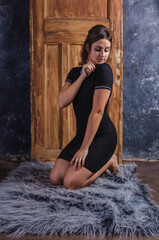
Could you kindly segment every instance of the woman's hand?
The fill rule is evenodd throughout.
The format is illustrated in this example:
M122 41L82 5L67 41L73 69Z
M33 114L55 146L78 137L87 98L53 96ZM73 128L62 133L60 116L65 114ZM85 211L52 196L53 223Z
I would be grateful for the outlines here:
M91 60L89 62L83 65L82 70L82 74L81 75L85 78L89 76L92 72L93 71L95 70L96 66L95 67L95 62Z
M84 147L81 148L76 152L74 156L71 160L71 164L73 167L73 164L76 170L80 170L84 165L86 156L87 156L88 152L88 148Z

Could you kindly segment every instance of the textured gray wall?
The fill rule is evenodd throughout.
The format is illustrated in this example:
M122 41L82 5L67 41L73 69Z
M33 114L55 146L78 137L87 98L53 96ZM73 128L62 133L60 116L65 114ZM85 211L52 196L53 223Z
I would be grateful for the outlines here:
M30 91L30 77L29 73L30 69L29 62L29 1L27 0L0 0L0 155L11 154L20 154L18 155L27 154L30 152Z
M124 0L123 14L124 12L123 21L123 37L124 55L123 66L124 64L123 73L124 71L123 80L123 95L124 93L123 104L124 111L123 120L123 134L124 138L123 141L124 149L123 156L126 158L130 157L151 158L159 158L159 0Z
M159 29L159 0L124 0L123 16L124 40L123 47L124 45L124 74L123 78L124 82L124 97L123 101L124 109L123 144L124 146L123 151L124 158L133 157L154 158L158 158L159 154L159 106L158 101L159 89L159 66L158 62L159 54L159 39L158 35ZM30 103L29 46L29 0L0 0L0 115L0 155L11 154L30 154Z

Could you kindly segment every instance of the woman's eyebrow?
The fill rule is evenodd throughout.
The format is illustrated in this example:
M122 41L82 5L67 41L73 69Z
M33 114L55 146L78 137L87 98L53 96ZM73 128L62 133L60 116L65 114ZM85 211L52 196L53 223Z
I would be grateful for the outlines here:
M97 45L94 47L100 47L100 48L102 47ZM105 48L109 48L111 47L107 47Z

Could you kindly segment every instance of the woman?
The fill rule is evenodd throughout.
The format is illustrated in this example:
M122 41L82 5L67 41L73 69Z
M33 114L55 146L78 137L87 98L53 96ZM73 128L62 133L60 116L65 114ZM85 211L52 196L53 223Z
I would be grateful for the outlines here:
M50 179L53 185L59 185L64 184L65 187L71 189L78 189L89 185L105 171L109 171L116 173L120 172L116 156L113 154L115 150L117 142L117 137L116 130L106 111L109 100L112 92L113 78L113 74L110 65L106 62L110 53L112 39L110 31L104 25L96 25L88 31L88 35L83 45L82 60L82 67L73 67L68 74L64 85L58 95L58 102L61 109L67 106L72 102L76 118L76 135L58 156L50 174Z

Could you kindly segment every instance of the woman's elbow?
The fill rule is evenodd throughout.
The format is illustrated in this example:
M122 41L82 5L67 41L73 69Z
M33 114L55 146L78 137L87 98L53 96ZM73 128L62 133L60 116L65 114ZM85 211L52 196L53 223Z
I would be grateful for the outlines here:
M66 107L72 102L68 102L64 101L64 97L63 97L58 94L57 99L59 108L61 109Z
M58 105L61 110L63 107L61 99L58 93L57 97Z
M103 109L92 109L92 114L93 114L103 117L104 111Z

